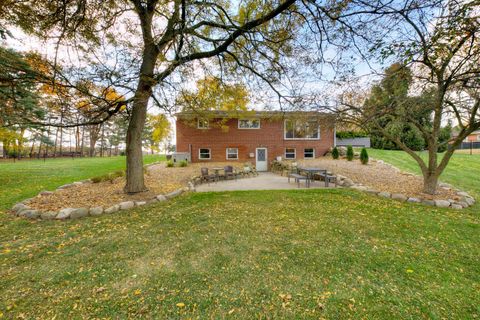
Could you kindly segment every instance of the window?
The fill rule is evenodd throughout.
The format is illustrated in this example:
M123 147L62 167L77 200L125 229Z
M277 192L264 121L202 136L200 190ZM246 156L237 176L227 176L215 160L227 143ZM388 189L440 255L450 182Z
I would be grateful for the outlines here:
M226 159L229 160L237 160L238 158L238 148L227 148L226 151Z
M198 119L197 122L197 128L200 129L208 129L209 127L209 123L208 119Z
M315 157L315 150L312 148L308 148L304 149L304 158L307 159L314 159Z
M239 119L238 122L238 128L241 129L259 129L260 127L260 120L258 119Z
M211 154L210 149L206 148L200 148L199 151L199 159L204 160L212 159L211 158Z
M286 148L285 151L285 159L295 159L296 157L296 150L293 148Z
M320 139L320 128L318 122L315 120L302 121L296 120L285 120L284 131L284 138L287 139L312 140L316 140Z

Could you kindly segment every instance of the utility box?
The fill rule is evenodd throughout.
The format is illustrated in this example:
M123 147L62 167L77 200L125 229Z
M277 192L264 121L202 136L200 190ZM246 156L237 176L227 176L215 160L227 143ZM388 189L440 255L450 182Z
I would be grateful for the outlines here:
M186 152L176 152L172 154L172 159L174 163L180 162L183 161L191 162L191 157L190 153Z

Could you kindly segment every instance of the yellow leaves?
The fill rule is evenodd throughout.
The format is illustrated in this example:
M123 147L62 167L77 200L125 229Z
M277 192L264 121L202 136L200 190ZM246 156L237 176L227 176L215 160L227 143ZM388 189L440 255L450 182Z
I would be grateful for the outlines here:
M415 271L411 269L407 269L406 272L408 273L412 273Z
M7 254L11 252L11 250L9 249L4 249L2 253Z
M181 302L177 303L176 306L180 308L184 308L185 307L185 303Z
M141 295L142 291L141 289L137 289L134 291L134 295L139 296L137 295Z

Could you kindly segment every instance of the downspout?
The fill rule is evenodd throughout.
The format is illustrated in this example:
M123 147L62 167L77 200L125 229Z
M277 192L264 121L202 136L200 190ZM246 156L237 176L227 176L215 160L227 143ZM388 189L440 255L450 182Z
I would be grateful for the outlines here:
M336 142L336 122L334 125L334 146L335 148L337 143Z

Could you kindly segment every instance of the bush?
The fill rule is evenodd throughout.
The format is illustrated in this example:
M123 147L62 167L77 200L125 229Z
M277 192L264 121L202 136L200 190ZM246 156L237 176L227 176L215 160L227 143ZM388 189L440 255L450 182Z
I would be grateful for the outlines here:
M360 159L361 163L365 165L368 164L369 160L369 158L366 148L362 148L360 155Z
M91 178L92 182L94 183L98 183L102 182L109 181L112 183L116 178L125 176L125 171L123 170L118 170L107 174Z
M172 160L168 160L170 161L167 161L166 166L169 167L174 167L174 162Z
M338 159L339 157L339 152L337 147L335 146L332 151L332 158L334 159Z
M347 148L347 151L346 156L348 161L352 161L354 157L354 153L353 149L351 145L350 144Z
M183 160L179 162L179 167L187 167L188 163L186 160Z
M126 156L126 152L125 151L121 151L120 154L120 156Z

